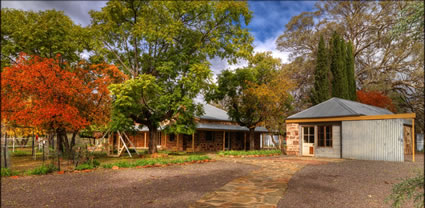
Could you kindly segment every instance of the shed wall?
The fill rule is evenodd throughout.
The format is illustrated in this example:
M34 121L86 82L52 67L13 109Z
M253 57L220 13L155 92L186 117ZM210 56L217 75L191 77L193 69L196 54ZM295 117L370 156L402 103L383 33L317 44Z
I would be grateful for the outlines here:
M342 157L351 159L372 160L395 161L404 161L403 142L403 119L387 119L385 120L375 120L353 121L342 121Z
M315 150L315 156L318 157L336 158L340 158L341 156L341 142L340 144L341 138L340 125L332 125L332 147L319 147L318 144L317 136L318 130L316 125L316 129Z

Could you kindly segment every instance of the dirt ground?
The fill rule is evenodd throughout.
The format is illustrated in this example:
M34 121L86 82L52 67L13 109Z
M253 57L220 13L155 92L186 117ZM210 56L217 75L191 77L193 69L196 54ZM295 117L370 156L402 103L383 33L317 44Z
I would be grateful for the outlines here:
M371 161L351 160L335 163L330 163L323 165L310 165L305 167L294 175L289 182L287 191L283 197L279 202L278 207L283 208L298 207L296 208L309 207L386 207L390 207L390 203L385 203L385 199L391 194L392 185L401 181L400 179L415 175L416 170L424 169L424 155L421 154L416 157L416 162L393 162ZM412 207L412 203L403 205L403 207Z
M1 196L1 207L58 207L59 203L61 207L110 207L114 206L123 207L186 207L198 199L204 194L220 187L232 180L247 174L259 167L246 164L218 161L208 163L179 166L172 166L157 168L130 169L110 170L102 169L88 173L67 173L62 175L29 176L16 179L8 178L2 178Z

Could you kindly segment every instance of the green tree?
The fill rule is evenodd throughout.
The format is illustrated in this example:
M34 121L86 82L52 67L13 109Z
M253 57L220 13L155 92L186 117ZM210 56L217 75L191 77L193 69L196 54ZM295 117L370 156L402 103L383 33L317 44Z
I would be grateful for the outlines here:
M74 62L80 59L79 55L84 49L88 49L88 37L85 29L78 25L75 25L72 20L61 11L52 10L40 11L36 12L32 11L25 11L6 8L1 8L1 41L2 45L1 50L1 65L2 69L6 66L14 64L21 51L31 55L36 55L47 58L55 58L57 54L61 54L61 58L69 62Z
M353 47L351 41L346 44L345 63L346 69L346 73L348 88L348 98L351 100L356 101L357 99L356 90L357 92L356 85L354 64Z
M330 63L330 70L333 76L332 81L332 96L347 99L348 97L348 85L346 75L346 68L344 64L345 62L345 51L344 40L340 38L340 37L335 31L331 40L331 44L332 50L331 48Z
M213 1L209 2L161 1L109 1L101 11L91 11L92 20L91 31L96 37L96 60L104 60L116 64L121 70L129 74L132 78L124 83L110 87L115 99L113 106L111 129L126 129L134 127L134 122L145 125L149 128L150 135L149 146L150 153L156 152L157 130L161 125L167 124L166 131L189 134L194 132L195 126L193 122L194 117L202 112L201 104L195 104L193 100L200 92L208 90L212 81L212 75L208 58L218 57L227 59L233 63L239 58L249 55L252 50L252 38L247 29L242 28L242 23L249 24L251 13L246 2Z
M279 50L290 53L293 61L285 66L289 74L296 82L296 89L293 93L295 100L295 109L301 110L310 105L306 96L311 95L309 92L314 83L314 63L320 35L323 35L325 40L329 40L334 30L343 36L346 41L351 41L353 45L353 54L355 58L355 74L357 87L361 89L382 91L387 95L401 97L396 99L403 100L397 104L404 113L409 111L417 113L418 131L423 131L424 109L424 42L419 38L415 38L414 33L423 35L423 29L419 29L423 22L423 2L407 1L317 1L315 10L311 12L301 12L290 19L283 32L276 42ZM415 19L415 24L407 24L409 30L400 32L399 35L394 35L393 29L397 28L401 20L400 16ZM402 15L402 10L410 11Z
M397 23L393 30L394 37L400 37L400 35L406 35L411 36L414 40L424 41L424 1L413 1L415 2L410 2L407 6L403 8L399 14Z
M327 50L325 44L325 42L323 36L321 36L320 39L318 48L317 53L316 64L314 80L314 86L312 98L312 102L314 105L325 101L329 99L330 98L329 85L329 80L328 76L329 72L328 57Z
M281 68L280 59L275 59L268 53L258 53L248 59L249 62L247 67L241 68L234 70L224 70L218 77L218 86L216 90L207 96L207 101L215 100L220 102L228 113L230 118L242 126L249 128L249 134L250 150L254 149L254 135L255 127L259 124L266 121L268 128L275 129L283 124L281 120L285 117L284 115L290 108L291 97L289 93L291 85L287 78L280 69Z

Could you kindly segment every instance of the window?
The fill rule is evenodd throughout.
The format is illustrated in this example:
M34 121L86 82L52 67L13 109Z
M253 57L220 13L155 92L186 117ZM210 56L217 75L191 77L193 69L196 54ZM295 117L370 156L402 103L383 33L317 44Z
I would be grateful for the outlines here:
M318 126L318 146L323 147L332 147L332 126Z
M175 134L169 134L169 141L172 142L175 140Z
M214 133L210 131L206 131L205 134L206 141L213 141L213 134L211 133Z
M304 127L304 143L314 143L314 127Z

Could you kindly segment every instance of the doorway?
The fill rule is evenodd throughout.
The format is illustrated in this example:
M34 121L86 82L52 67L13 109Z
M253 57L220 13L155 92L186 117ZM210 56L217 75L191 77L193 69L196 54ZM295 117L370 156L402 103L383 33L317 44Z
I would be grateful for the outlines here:
M230 150L231 148L231 143L230 132L226 132L225 135L225 150Z
M302 155L305 156L314 156L314 146L315 130L314 126L303 126L302 129L303 137L302 135L303 140L302 145Z

